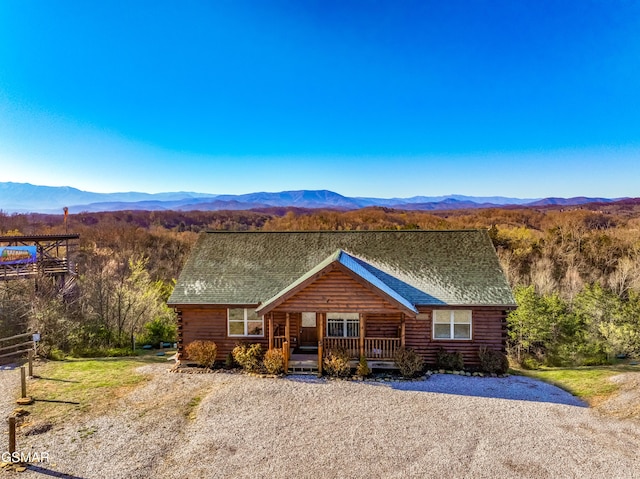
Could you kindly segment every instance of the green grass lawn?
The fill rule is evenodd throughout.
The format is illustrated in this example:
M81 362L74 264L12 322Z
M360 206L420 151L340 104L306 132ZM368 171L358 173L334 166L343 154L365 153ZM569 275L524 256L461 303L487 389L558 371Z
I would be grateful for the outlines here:
M35 403L28 407L33 417L49 422L55 423L71 416L88 412L99 412L110 406L113 400L121 397L148 378L134 370L139 367L154 362L168 363L165 356L160 357L150 354L134 357L78 359L70 358L63 361L49 361L36 365L33 373L39 377L28 382L28 395L35 399Z
M626 372L640 372L640 366L621 365L560 368L543 368L536 370L513 369L514 373L542 380L555 385L588 402L591 406L595 406L617 392L618 386L608 379L614 376Z

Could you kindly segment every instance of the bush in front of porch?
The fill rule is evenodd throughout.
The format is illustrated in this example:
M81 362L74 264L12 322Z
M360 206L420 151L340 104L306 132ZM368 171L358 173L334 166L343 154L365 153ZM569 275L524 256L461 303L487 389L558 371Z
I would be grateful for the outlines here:
M249 372L257 372L261 369L263 353L261 344L257 343L253 344L239 344L233 349L232 354L235 361L237 363L244 369Z
M334 348L328 352L327 356L323 359L323 369L326 374L333 377L348 377L351 373L351 369L349 363L350 357L347 350L343 348Z
M395 364L404 378L413 378L422 372L424 366L424 362L421 356L418 355L413 349L400 347L395 354L394 359Z
M276 375L284 373L284 355L281 349L271 349L266 352L264 356L263 363L264 367L268 373Z
M362 354L360 357L359 363L356 370L357 375L363 378L369 377L372 373L372 371L368 364L366 357Z

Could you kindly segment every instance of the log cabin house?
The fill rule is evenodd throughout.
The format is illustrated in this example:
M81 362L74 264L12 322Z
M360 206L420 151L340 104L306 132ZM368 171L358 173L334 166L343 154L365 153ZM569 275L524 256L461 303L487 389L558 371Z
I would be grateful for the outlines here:
M506 335L506 314L517 306L486 230L432 231L405 231L241 232L206 232L201 234L184 267L168 303L178 313L178 360L185 360L184 346L197 339L215 341L218 347L218 358L223 358L240 342L262 344L264 348L282 348L287 354L290 370L321 370L323 355L337 346L346 349L354 360L365 355L371 367L392 366L395 352L401 347L413 348L429 365L434 363L438 349L463 352L465 365L477 365L480 345L504 351Z

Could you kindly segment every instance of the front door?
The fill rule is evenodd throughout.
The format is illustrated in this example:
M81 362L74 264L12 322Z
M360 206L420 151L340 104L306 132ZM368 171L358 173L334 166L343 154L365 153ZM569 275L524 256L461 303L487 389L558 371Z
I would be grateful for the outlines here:
M318 343L318 339L316 317L316 313L302 313L301 327L300 336L300 348L316 348Z

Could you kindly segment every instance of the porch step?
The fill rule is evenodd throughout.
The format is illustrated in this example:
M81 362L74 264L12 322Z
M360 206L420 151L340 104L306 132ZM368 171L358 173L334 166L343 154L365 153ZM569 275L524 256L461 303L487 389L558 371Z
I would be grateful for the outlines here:
M291 374L308 375L317 375L318 371L317 367L313 368L295 367L290 367L289 369L289 373Z
M303 359L299 360L290 360L288 364L290 373L301 374L317 374L318 370L318 365L317 360L311 359Z
M298 350L303 354L317 354L318 352L318 347L316 346L300 346L296 349Z

